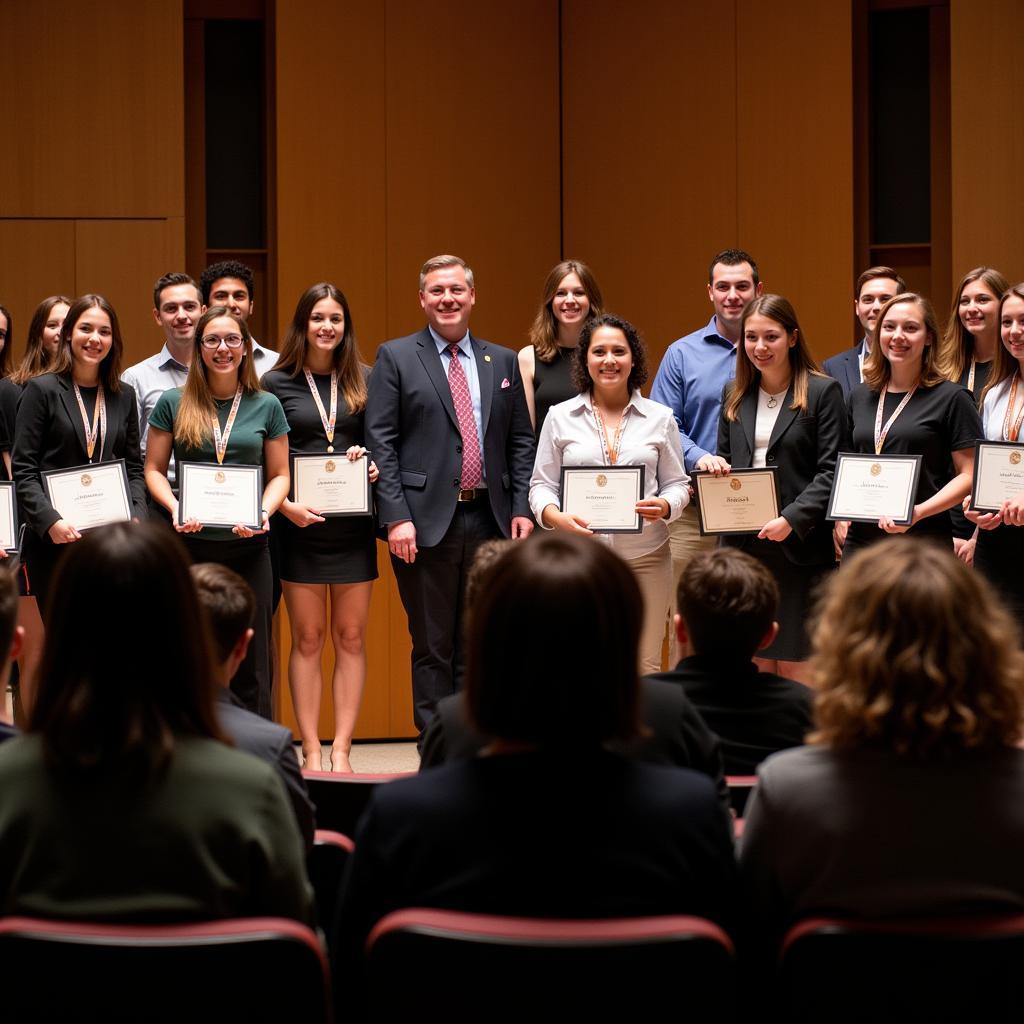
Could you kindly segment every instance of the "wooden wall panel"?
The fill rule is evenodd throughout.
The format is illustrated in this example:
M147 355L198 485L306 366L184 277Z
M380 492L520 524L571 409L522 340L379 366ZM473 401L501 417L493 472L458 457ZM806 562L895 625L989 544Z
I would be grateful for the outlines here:
M74 222L69 220L0 220L0 302L10 309L14 323L14 335L10 340L14 347L13 357L15 366L24 353L26 337L31 316L39 302L51 294L75 295Z
M705 286L708 260L719 250L740 243L737 215L735 18L734 3L717 0L647 0L627 6L614 0L566 0L562 3L564 220L564 255L582 258L594 268L608 307L635 322L645 332L654 371L668 343L706 323L711 313ZM546 267L536 266L534 289L539 290Z
M856 272L853 266L853 168L852 25L849 4L823 4L815 0L782 0L768 5L754 0L737 0L737 181L738 239L759 263L766 290L783 294L792 301L816 356L820 359L851 345L851 298Z
M0 39L4 40L4 88L0 90L0 122L4 127L6 159L0 160L0 217L144 217L183 216L183 133L182 10L180 0L147 0L147 4L132 8L117 0L37 0L29 4L8 0L0 5Z
M75 222L75 293L97 292L108 298L117 312L124 342L123 366L129 366L158 350L164 341L152 317L152 286L164 272L184 266L184 218L171 220L80 220Z
M550 0L522 0L514 4L482 4L472 0L450 0L442 9L413 0L387 0L387 335L396 336L418 329L424 321L417 300L417 272L425 258L448 251L466 258L477 274L477 304L472 323L477 334L514 348L522 347L544 274L560 258L559 191L559 104L558 5Z
M328 0L292 0L278 7L276 22L277 228L279 339L283 336L299 295L311 284L326 279L338 284L348 298L364 359L371 363L376 346L386 335L385 69L385 14L383 5ZM314 26L317 38L345 40L344 59L309 60L310 26Z
M1019 59L1018 42L1024 32L1024 7L1019 0L950 0L952 185L952 283L956 283L966 270L985 263L1000 269L1013 282L1024 279L1024 251L1020 236L1020 206L1024 188L1024 140L1017 115L1024 101L1024 66Z

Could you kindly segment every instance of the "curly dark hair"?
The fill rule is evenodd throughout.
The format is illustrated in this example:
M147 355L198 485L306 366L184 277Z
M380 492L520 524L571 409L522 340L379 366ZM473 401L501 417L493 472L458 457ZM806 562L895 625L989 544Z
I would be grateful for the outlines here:
M640 332L628 321L611 313L604 313L587 322L581 332L579 344L577 348L575 361L571 366L572 383L580 394L593 392L593 382L588 369L588 352L594 332L603 327L616 329L622 332L630 348L632 357L632 366L627 382L627 389L630 394L644 385L648 378L646 351Z
M211 289L214 283L223 278L231 278L240 280L245 284L250 302L254 299L254 277L252 269L245 264L234 260L225 260L213 264L205 268L200 277L200 287L203 303L209 306Z

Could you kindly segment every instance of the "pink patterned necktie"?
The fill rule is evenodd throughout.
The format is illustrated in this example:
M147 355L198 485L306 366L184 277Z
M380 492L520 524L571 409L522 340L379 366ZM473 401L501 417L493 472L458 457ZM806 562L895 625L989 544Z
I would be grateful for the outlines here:
M458 344L452 344L447 347L451 357L448 374L448 380L463 442L462 467L460 485L462 489L471 489L480 485L482 478L482 468L479 442L468 381L458 356L459 348Z

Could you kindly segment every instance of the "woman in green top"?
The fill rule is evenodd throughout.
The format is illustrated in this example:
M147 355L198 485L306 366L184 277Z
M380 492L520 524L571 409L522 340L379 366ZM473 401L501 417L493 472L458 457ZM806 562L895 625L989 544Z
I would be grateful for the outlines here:
M272 610L272 577L267 537L268 521L289 492L287 422L279 399L261 390L253 366L251 337L244 321L224 307L213 307L200 318L195 335L195 351L184 387L170 390L160 398L150 418L145 470L146 482L153 499L168 511L194 562L215 562L232 568L248 582L256 598L254 634L245 660L232 683L232 689L247 707L268 718L272 717L270 645ZM178 524L178 500L166 476L172 448L181 482L181 462L203 462L264 467L261 530L240 523L232 527L204 527L194 519Z

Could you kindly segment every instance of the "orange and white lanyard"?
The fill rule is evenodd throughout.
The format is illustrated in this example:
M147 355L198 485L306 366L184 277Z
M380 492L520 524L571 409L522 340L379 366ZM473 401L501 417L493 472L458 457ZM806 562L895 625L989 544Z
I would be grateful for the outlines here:
M222 464L226 455L229 439L238 410L243 392L242 384L238 384L236 391L225 426L222 434L217 415L215 411L211 418L217 460L218 464Z
M100 459L103 451L106 432L106 419L105 398L102 384L98 384L91 428L82 395L77 383L73 383L74 391L83 423L86 439L86 449L89 462L92 462L98 433L100 442Z
M305 377L321 420L328 442L327 453L334 453L333 444L337 414L338 384L338 377L336 369L331 371L330 409L331 414L327 415L312 373L308 368L304 368Z
M1011 418L1017 395L1018 387L1021 379L1018 371L1012 380L1006 413L1004 419L1002 434L1003 440L1014 442L1018 440L1022 423L1024 419L1024 401L1022 401L1021 408L1011 425Z
M623 431L630 407L624 409L615 432L613 441L610 445L604 422L597 404L593 402L592 407L597 425L602 448L602 454L606 464L615 466L619 456Z
M874 430L874 443L876 455L881 453L889 430L907 405L917 389L918 385L916 384L905 395L893 413L885 423L883 428L882 422L885 396L887 392L884 387L879 395Z

